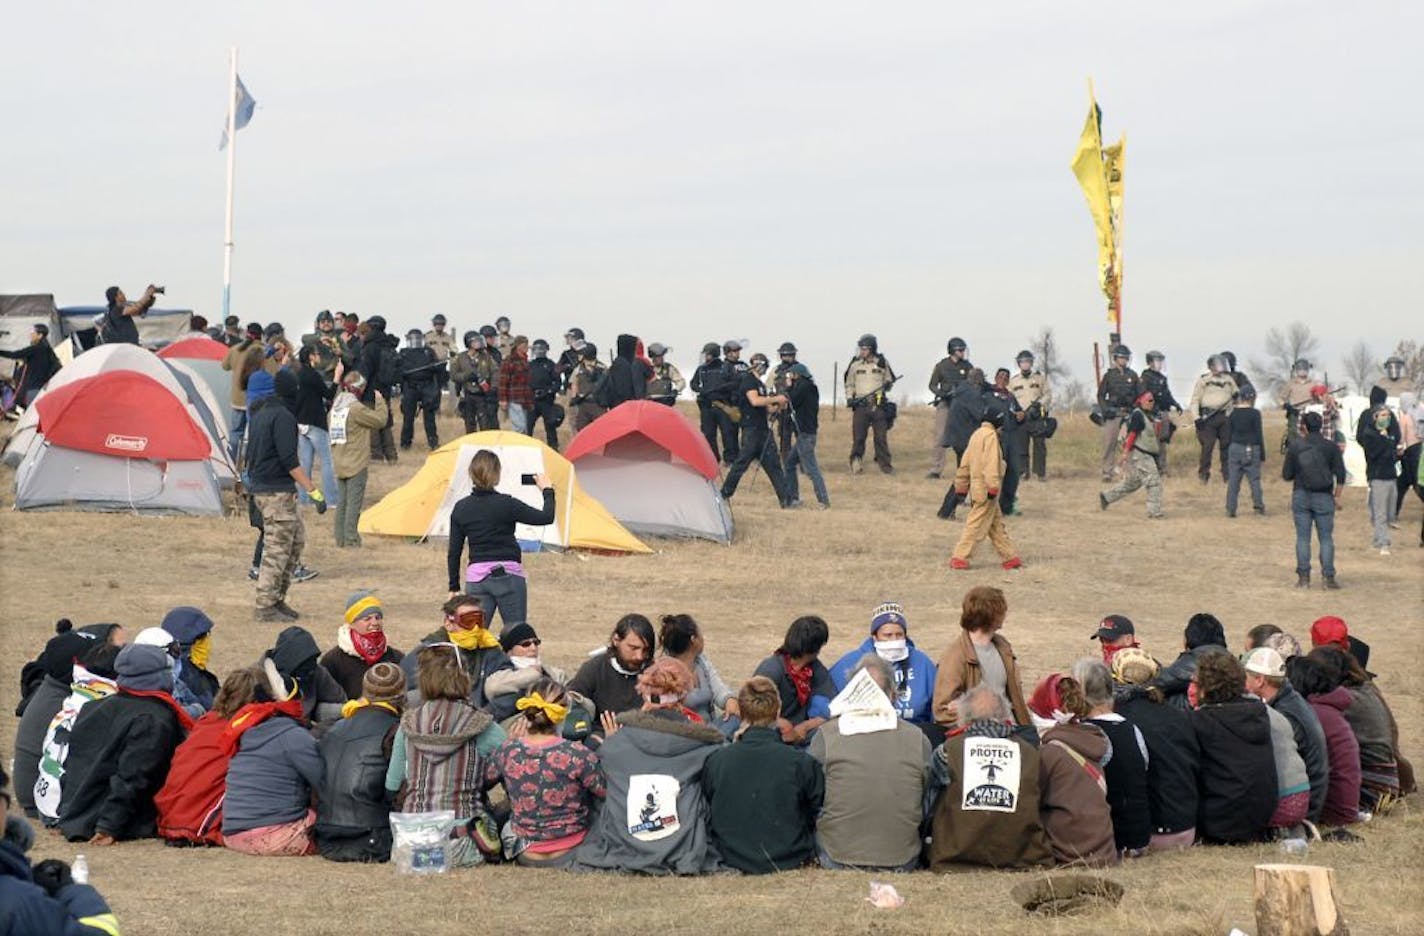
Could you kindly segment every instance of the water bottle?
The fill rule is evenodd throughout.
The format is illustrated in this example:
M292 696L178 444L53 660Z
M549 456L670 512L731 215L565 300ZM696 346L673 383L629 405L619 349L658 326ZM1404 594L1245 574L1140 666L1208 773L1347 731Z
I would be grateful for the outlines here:
M1297 837L1283 839L1280 844L1280 850L1284 853L1296 857L1303 857L1308 854L1309 845L1306 839Z
M86 856L83 854L79 854L75 858L71 865L71 876L73 881L77 884L87 884L89 879L89 869Z

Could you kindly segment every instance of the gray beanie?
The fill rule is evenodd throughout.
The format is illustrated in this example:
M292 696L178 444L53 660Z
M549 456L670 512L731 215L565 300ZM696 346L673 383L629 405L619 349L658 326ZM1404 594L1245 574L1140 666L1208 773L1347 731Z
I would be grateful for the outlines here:
M173 687L172 657L161 647L137 644L128 644L119 652L116 662L117 682L121 688L142 691L159 691L172 693Z

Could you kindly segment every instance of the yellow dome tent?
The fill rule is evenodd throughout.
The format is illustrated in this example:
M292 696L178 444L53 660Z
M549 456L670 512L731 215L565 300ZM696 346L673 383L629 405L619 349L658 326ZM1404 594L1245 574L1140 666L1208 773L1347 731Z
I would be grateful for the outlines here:
M483 449L494 451L501 459L501 479L497 489L537 507L542 504L534 488L521 484L522 473L548 473L556 494L556 521L547 527L518 527L515 534L528 549L534 543L557 547L620 553L651 553L650 549L616 521L600 503L581 489L572 464L541 441L517 432L487 431L465 435L438 448L411 479L362 513L359 523L360 533L421 538L449 536L449 514L455 502L469 493L468 467L475 453Z

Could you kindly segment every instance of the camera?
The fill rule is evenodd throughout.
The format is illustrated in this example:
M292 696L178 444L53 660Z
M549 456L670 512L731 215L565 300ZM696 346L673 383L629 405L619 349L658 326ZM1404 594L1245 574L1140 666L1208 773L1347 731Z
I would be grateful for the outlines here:
M162 295L166 293L166 286L151 286L150 288L154 294Z
M520 477L521 485L533 486L537 483L535 474L531 473L523 473Z

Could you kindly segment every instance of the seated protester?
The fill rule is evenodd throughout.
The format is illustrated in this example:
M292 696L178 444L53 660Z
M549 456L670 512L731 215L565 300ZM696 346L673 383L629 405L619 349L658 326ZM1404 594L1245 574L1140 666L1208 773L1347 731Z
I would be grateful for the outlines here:
M1288 633L1283 632L1267 636L1262 645L1276 650L1283 660L1288 660L1292 657L1302 655L1302 649L1298 640Z
M1401 794L1400 772L1396 754L1398 731L1393 715L1375 683L1353 655L1332 645L1323 645L1312 650L1308 657L1326 668L1331 682L1341 684L1351 696L1351 704L1343 710L1344 717L1354 733L1360 748L1361 774L1360 808L1378 814L1386 813Z
M1148 653L1135 647L1115 652L1112 662L1112 677L1118 687L1114 709L1139 729L1147 747L1147 792L1151 827L1150 848L1155 851L1189 847L1196 841L1195 826L1198 809L1198 777L1200 765L1200 749L1187 712L1166 704L1161 690L1149 684L1161 668Z
M756 667L754 675L767 677L777 685L782 707L776 726L785 743L804 745L829 716L829 701L836 694L835 685L818 656L829 639L829 627L821 617L803 616L792 621L780 646Z
M1039 789L1041 819L1055 860L1058 864L1112 865L1118 861L1104 769L1113 748L1100 727L1083 721L1090 710L1080 684L1070 676L1056 673L1043 678L1028 700L1028 708L1041 737Z
M166 779L173 753L194 722L172 697L173 670L169 655L161 648L136 644L123 647L116 660L118 692L84 707L73 727L63 781L58 827L66 839L104 846L125 839L153 837L157 832L154 798Z
M113 695L117 690L115 665L121 647L96 641L90 649L74 663L70 693L50 723L45 735L38 767L39 775L32 788L35 809L45 826L51 827L58 823L63 779L73 727L80 713L89 703Z
M181 606L170 609L159 626L172 636L179 646L178 667L175 676L174 697L196 718L213 707L220 685L218 677L206 668L210 653L214 623L202 610L191 606Z
M43 647L39 656L23 665L20 676L20 700L15 710L16 718L22 717L34 693L44 681ZM128 639L124 628L117 624L96 624L77 629L80 633L120 647L126 643ZM56 622L55 635L63 634L74 630L72 622L65 617Z
M1278 804L1278 782L1271 739L1270 719L1260 701L1245 695L1245 671L1235 657L1223 652L1202 654L1198 659L1194 683L1198 707L1189 713L1202 756L1197 834L1200 841L1229 844L1257 841L1264 837Z
M347 698L353 700L362 698L364 673L377 664L384 662L400 665L404 654L389 645L383 628L384 614L381 600L371 591L360 590L350 594L347 599L344 621L337 629L337 645L320 657L320 664L342 688Z
M1303 760L1296 745L1292 723L1279 711L1267 704L1266 708L1270 721L1272 746L1277 780L1277 805L1269 824L1271 829L1281 837L1310 837L1303 824L1308 814L1310 792L1309 777ZM1261 698L1268 679L1282 679L1285 674L1285 663L1273 648L1262 646L1251 650L1244 659L1245 685L1248 693Z
M1153 829L1148 795L1148 775L1150 755L1144 735L1133 722L1115 710L1113 685L1110 670L1100 660L1084 659L1074 664L1071 674L1081 687L1089 710L1083 722L1098 726L1107 737L1111 746L1111 756L1103 767L1116 847L1121 857L1139 857L1146 853Z
M526 724L516 737L510 737L486 759L485 784L503 783L512 813L502 832L504 857L526 867L567 868L573 864L575 849L585 840L596 804L605 796L605 782L598 755L584 745L562 737L562 724L570 712L568 694L562 685L544 676L516 701L518 715Z
M908 623L901 604L887 601L876 608L870 624L870 634L860 646L841 657L829 670L837 691L844 689L852 669L860 658L869 653L875 653L891 665L896 680L893 703L900 717L926 730L934 725L932 710L933 694L936 678L935 663L908 638ZM934 732L932 740L942 740L942 732Z
M1359 743L1343 714L1352 701L1349 691L1331 679L1330 671L1316 659L1307 656L1293 658L1286 666L1287 678L1298 693L1307 698L1319 721L1325 737L1328 766L1328 783L1326 799L1319 821L1320 825L1341 826L1358 823L1361 781L1361 763Z
M169 843L222 846L222 811L228 768L234 750L225 737L232 719L245 707L256 701L259 681L266 678L256 668L248 667L232 671L221 685L210 710L197 720L188 736L175 750L167 779L155 798L158 836Z
M563 687L568 679L564 670L543 661L540 650L542 642L534 628L527 621L503 630L499 638L500 647L508 656L513 669L499 674L500 692L491 704L500 711L511 710L515 713L508 716L500 723L510 737L520 737L529 722L517 708L517 702L539 681L548 678ZM560 736L573 740L582 740L594 727L594 705L578 693L569 693L568 712L559 732Z
M1190 618L1184 630L1184 650L1175 661L1161 670L1152 684L1161 690L1168 703L1184 710L1192 708L1187 695L1202 656L1216 652L1227 652L1224 629L1217 617L1201 611Z
M16 714L21 717L15 736L14 759L16 802L25 815L36 817L35 788L39 774L45 736L53 720L70 694L75 660L96 646L97 637L86 628L74 629L68 619L62 619L57 626L57 633L46 644L36 662L26 665L22 671L22 693L27 682L31 688L24 695Z
M223 742L230 755L223 806L222 831L225 847L245 854L263 856L303 856L317 853L311 832L316 819L312 801L323 780L324 765L314 737L306 728L300 685L296 677L282 674L269 658L262 663L263 678L256 686L256 699L235 716L224 733Z
M418 704L407 707L394 740L384 788L391 794L404 790L403 802L398 802L402 812L453 811L457 819L456 842L452 847L455 867L470 867L498 857L502 849L498 825L488 813L484 777L486 761L507 736L489 713L473 705L473 681L463 659L463 648L449 642L423 645L407 656L403 664L414 661Z
M1112 614L1101 619L1098 628L1088 639L1099 641L1099 648L1104 664L1111 666L1115 654L1125 649L1139 649L1141 646L1135 635L1135 627L1132 621L1124 615Z
M1329 767L1325 737L1318 718L1308 701L1285 678L1284 662L1278 673L1273 666L1269 673L1248 673L1247 689L1290 721L1297 749L1306 769L1310 790L1308 810L1305 818L1312 822L1318 822L1323 809L1329 782ZM1267 638L1268 647L1274 649L1285 645L1284 634ZM1279 657L1285 662L1298 657L1278 652Z
M640 708L643 701L637 690L638 677L651 665L655 649L655 639L651 623L643 614L626 614L616 623L606 647L597 651L581 665L567 687L570 692L584 697L594 705L596 722L604 724L606 715L615 715Z
M815 827L819 863L826 868L912 870L921 866L922 828L926 812L933 749L923 731L896 716L891 699L895 688L892 667L878 655L868 654L858 661L846 688L829 704L830 717L811 738L808 753L822 765L825 776L824 804Z
M25 855L28 845L14 841L8 833L0 843L0 932L15 936L27 934L64 934L68 936L114 936L119 932L118 923L105 901L92 886L74 882L68 865L60 860L49 859L32 868ZM9 778L0 766L0 828L7 828L9 820L24 821L12 812L11 798L8 789Z
M819 762L799 750L784 744L775 726L782 704L776 685L767 677L755 676L742 686L737 699L742 728L734 743L714 750L707 758L702 783L708 802L708 829L712 844L727 865L750 875L797 869L815 858L814 827L824 799L824 774Z
M707 802L701 782L707 757L725 741L720 731L691 719L682 701L692 686L692 674L681 662L664 656L638 675L637 686L643 704L640 710L606 716L606 739L598 751L606 781L606 800L574 857L574 867L653 874L695 875L719 869L719 855L710 840L707 827Z
M1002 590L977 585L964 594L960 622L961 632L945 651L937 665L933 699L934 721L948 730L958 723L957 699L969 689L985 682L1009 703L1016 725L1030 725L1030 715L1024 699L1012 646L1000 633L1007 615L1007 603Z
M696 713L702 722L733 730L737 727L738 702L705 654L705 642L700 627L691 616L684 614L664 615L661 621L659 643L664 655L677 659L685 665L693 675L693 685L683 704ZM724 725L724 716L718 713L724 713L726 719L732 719L730 726Z
M420 640L420 645L453 644L457 658L470 683L468 702L476 708L489 708L497 721L514 713L506 682L514 677L514 668L495 635L487 629L487 622L477 598L458 594L442 604L443 626ZM416 655L413 651L402 658L401 665L407 680L408 708L420 702Z
M317 812L314 830L318 853L332 861L388 862L392 846L392 833L389 820L390 809L385 784L395 738L404 709L406 684L403 672L395 662L381 660L365 671L360 694L343 707L343 718L325 733L318 745L324 766L323 781L317 796Z
M1273 636L1284 633L1281 628L1273 624L1260 624L1248 631L1245 641L1245 653L1249 654L1252 650L1268 646L1267 641Z
M172 634L161 627L147 627L138 632L133 640L134 644L158 647L164 650L170 658L174 680L174 698L191 718L196 719L206 712L207 708L191 693L179 683L179 675L182 665L182 648Z
M1312 649L1321 646L1334 645L1354 656L1363 670L1367 668L1370 654L1370 646L1349 633L1349 629L1343 619L1333 616L1324 616L1313 622L1310 633Z
M313 733L319 736L327 726L339 720L342 707L348 699L345 692L328 671L319 665L320 650L312 634L300 626L291 626L280 632L275 645L264 654L264 658L271 659L280 675L297 683L303 716Z
M1013 733L1012 713L1004 699L988 686L979 685L962 695L958 707L961 723L935 752L933 785L940 790L935 799L928 859L930 870L946 874L962 864L1006 869L1052 866L1053 858L1040 816L1040 749Z

